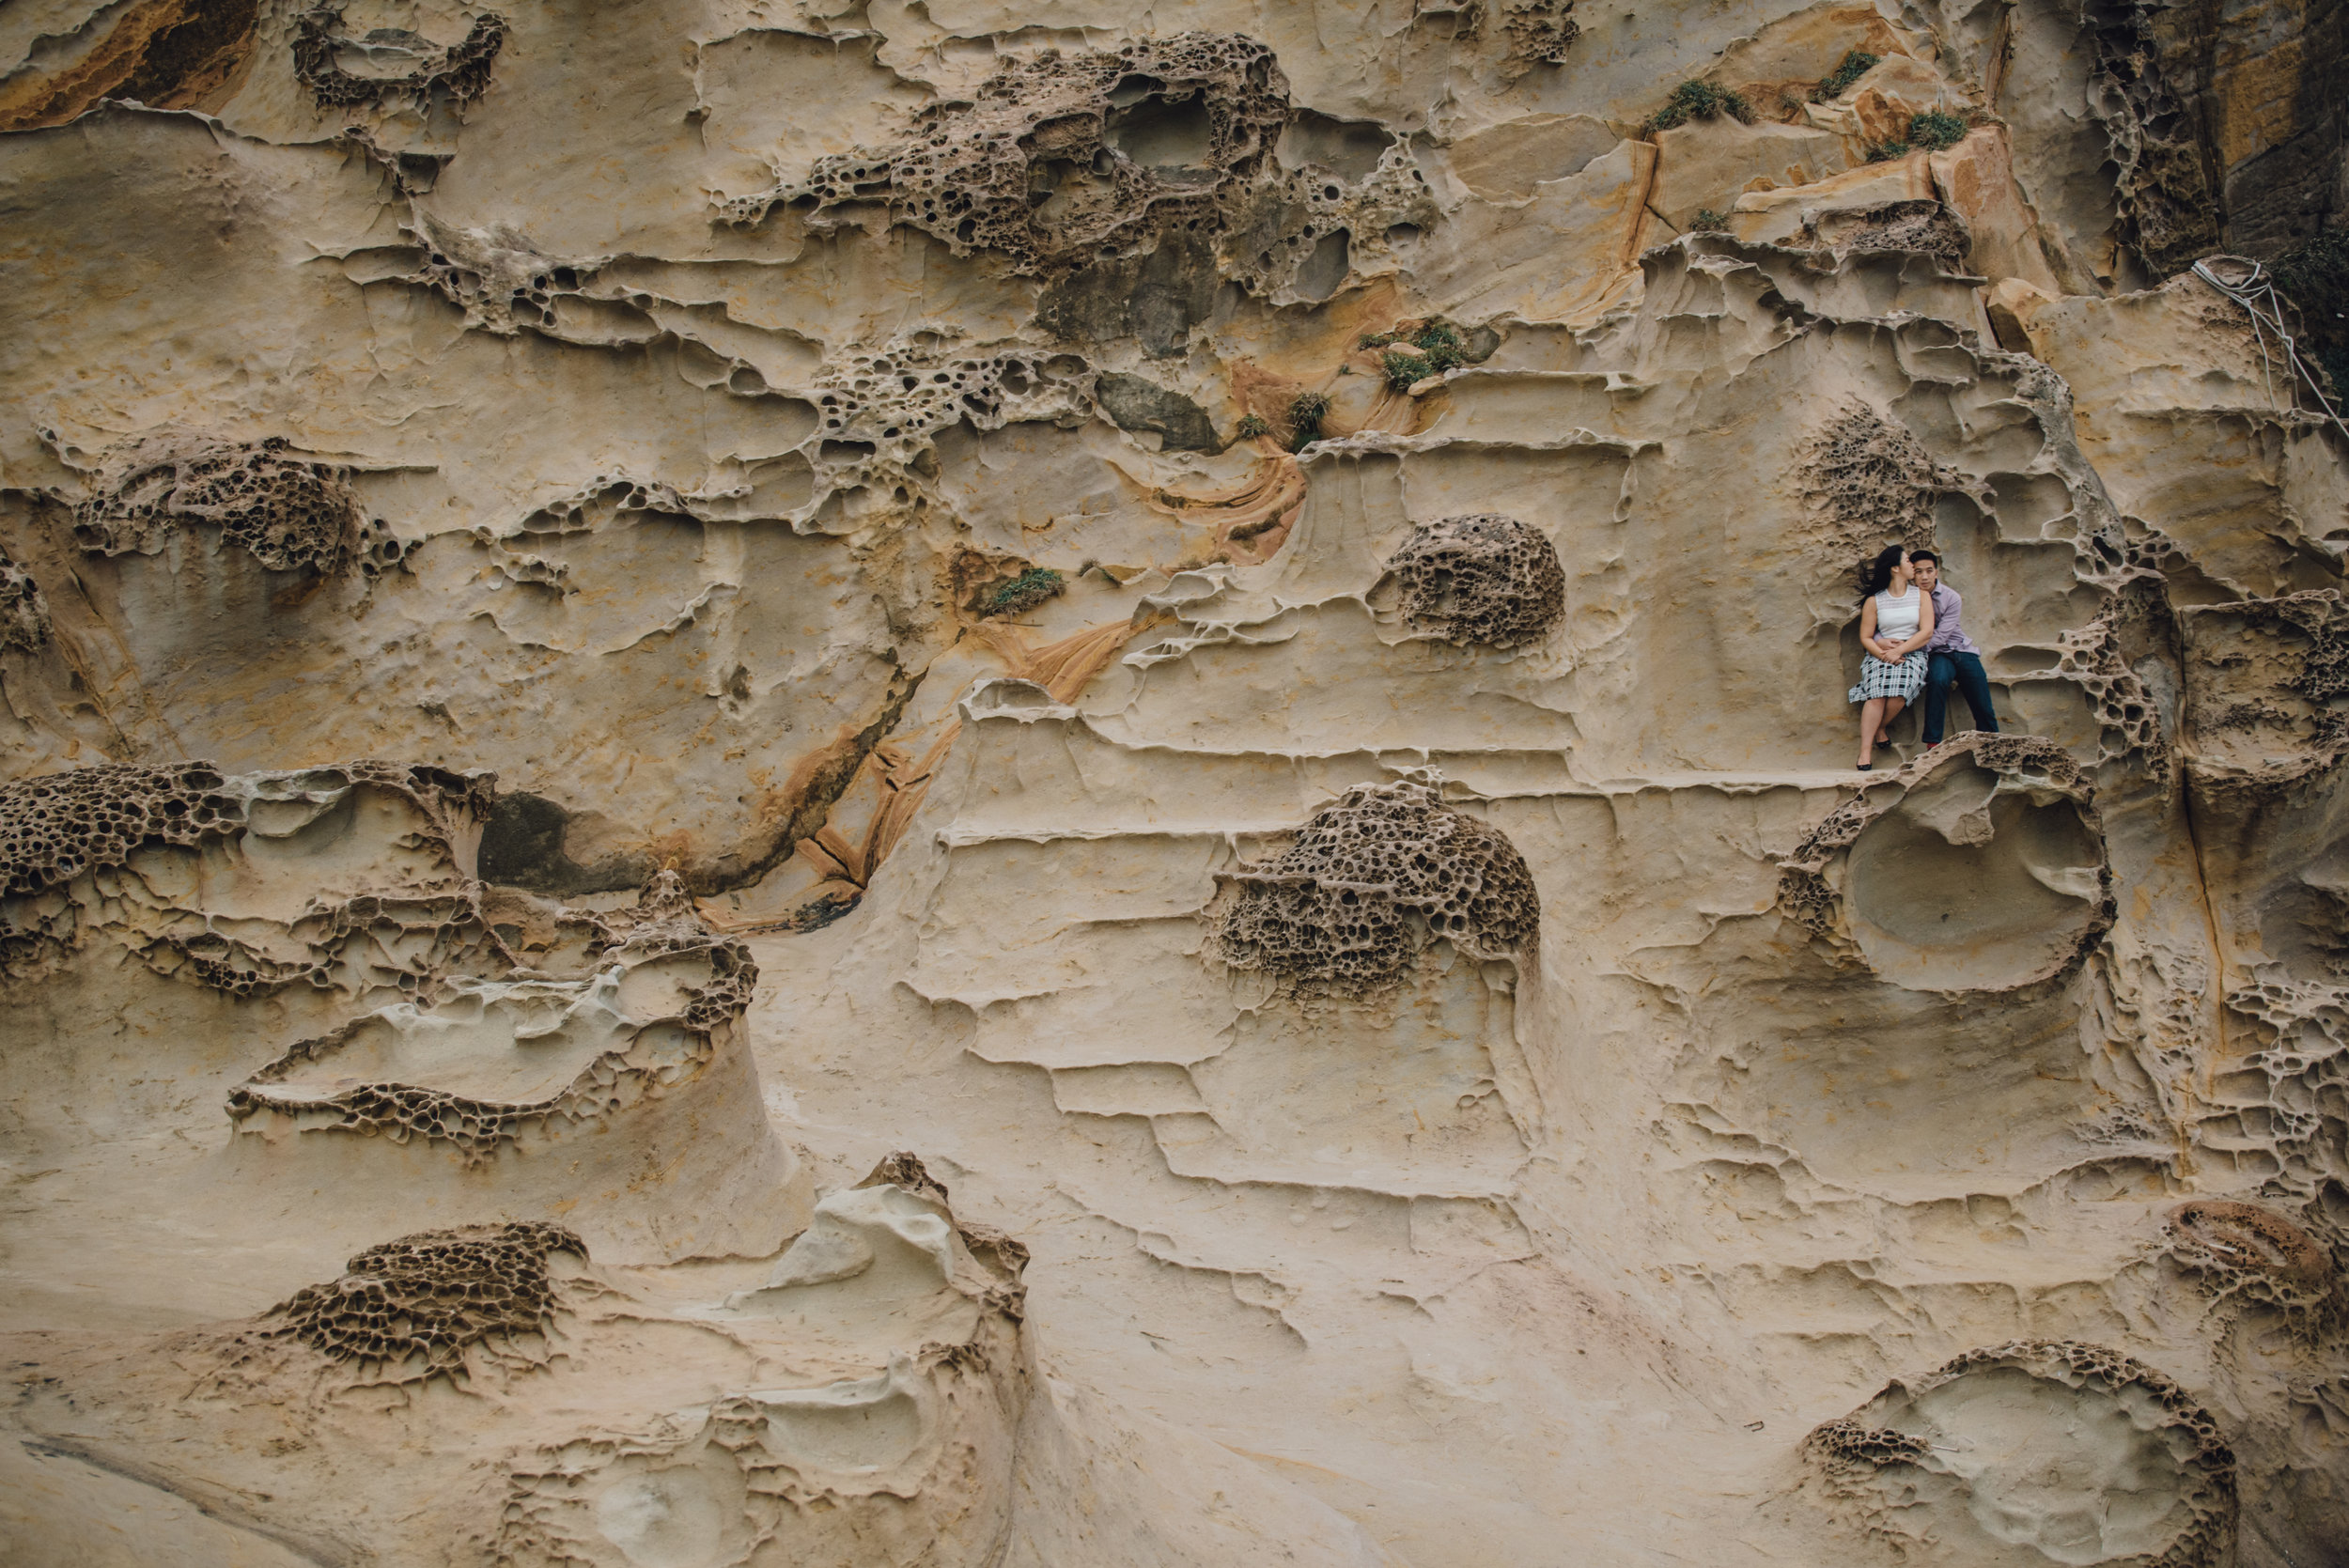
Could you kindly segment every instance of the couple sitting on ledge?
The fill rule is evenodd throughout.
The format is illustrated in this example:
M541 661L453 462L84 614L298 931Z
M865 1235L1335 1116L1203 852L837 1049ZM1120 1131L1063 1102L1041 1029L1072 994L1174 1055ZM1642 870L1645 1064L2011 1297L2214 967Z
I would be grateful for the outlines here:
M1926 692L1922 741L1928 748L1941 742L1951 686L1961 691L1978 730L1996 734L1999 728L1980 652L1960 629L1961 596L1939 582L1937 555L1929 551L1907 551L1896 544L1882 551L1867 569L1860 629L1863 656L1860 679L1848 692L1848 702L1862 706L1858 770L1872 770L1875 747L1890 743L1889 726L1921 687Z

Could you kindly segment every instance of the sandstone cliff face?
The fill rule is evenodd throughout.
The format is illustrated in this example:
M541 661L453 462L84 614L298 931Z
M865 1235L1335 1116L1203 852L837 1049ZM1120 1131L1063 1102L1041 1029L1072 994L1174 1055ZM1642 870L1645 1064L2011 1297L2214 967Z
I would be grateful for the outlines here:
M2282 1567L2349 1559L2348 441L2320 376L2345 190L2340 6L1348 0L1301 4L793 0L479 6L449 0L23 0L0 9L0 1556L28 1562L1003 1565L1906 1562ZM1875 773L1854 774L1855 567L1888 542L1937 549L1990 677L2001 730L1925 748L1908 714ZM2221 250L2281 264L2307 366L2188 264Z

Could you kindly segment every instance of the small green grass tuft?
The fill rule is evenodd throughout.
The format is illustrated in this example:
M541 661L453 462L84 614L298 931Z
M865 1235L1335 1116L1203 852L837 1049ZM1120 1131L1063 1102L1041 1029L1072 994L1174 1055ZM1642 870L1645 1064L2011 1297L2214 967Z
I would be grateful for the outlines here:
M1906 157L1913 150L1907 142L1902 141L1892 141L1879 144L1871 144L1867 149L1867 161L1872 163L1896 160Z
M1399 349L1389 349L1383 357L1385 378L1390 388L1399 391L1407 390L1413 384L1434 373L1430 361L1423 355Z
M1750 104L1737 92L1699 79L1691 79L1675 85L1663 107L1647 122L1650 131L1663 131L1685 125L1692 119L1712 119L1726 114L1747 124L1755 118Z
M1940 111L1930 111L1913 116L1906 138L1910 146L1937 151L1954 147L1968 132L1968 123L1958 116Z
M1881 60L1878 55L1856 48L1849 51L1833 71L1820 82L1810 97L1813 102L1825 102L1837 98Z
M1330 410L1330 402L1327 396L1317 392L1306 391L1299 394L1288 409L1288 419L1292 433L1289 450L1296 452L1322 438L1322 424Z
M1711 209L1701 209L1693 216L1689 225L1689 232L1727 232L1731 226L1726 214Z
M983 618L1021 613L1062 593L1066 584L1062 574L1051 568L1030 566L1016 579L997 585L985 600L981 612Z
M1430 374L1439 374L1467 363L1466 341L1456 326L1439 318L1426 322L1412 334L1411 341L1428 364Z
M1269 434L1270 427L1268 422L1260 416L1252 413L1241 417L1237 428L1237 439L1256 439Z
M1470 362L1467 339L1457 325L1438 317L1408 330L1364 335L1361 342L1365 349L1386 349L1381 360L1389 387L1402 391L1429 377L1440 375Z

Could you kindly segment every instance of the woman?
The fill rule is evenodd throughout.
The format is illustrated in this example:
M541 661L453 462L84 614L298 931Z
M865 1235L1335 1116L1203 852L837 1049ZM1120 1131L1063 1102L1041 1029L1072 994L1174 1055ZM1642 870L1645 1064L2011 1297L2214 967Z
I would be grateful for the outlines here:
M1932 599L1913 585L1913 569L1903 548L1894 544L1881 551L1866 571L1859 637L1865 650L1859 682L1849 690L1848 701L1862 706L1858 770L1872 770L1875 746L1890 743L1889 725L1921 688L1926 678L1927 658L1921 650L1935 629Z

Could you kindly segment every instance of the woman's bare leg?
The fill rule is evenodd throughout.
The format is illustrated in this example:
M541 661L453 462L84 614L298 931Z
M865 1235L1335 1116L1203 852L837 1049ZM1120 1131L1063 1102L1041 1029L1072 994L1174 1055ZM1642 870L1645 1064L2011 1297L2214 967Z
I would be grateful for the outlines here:
M1878 738L1878 744L1890 744L1890 739L1889 732L1891 725L1905 709L1906 698L1897 696L1885 699L1886 706Z
M1859 765L1871 765L1877 736L1882 726L1886 699L1874 698L1863 701L1860 730Z

